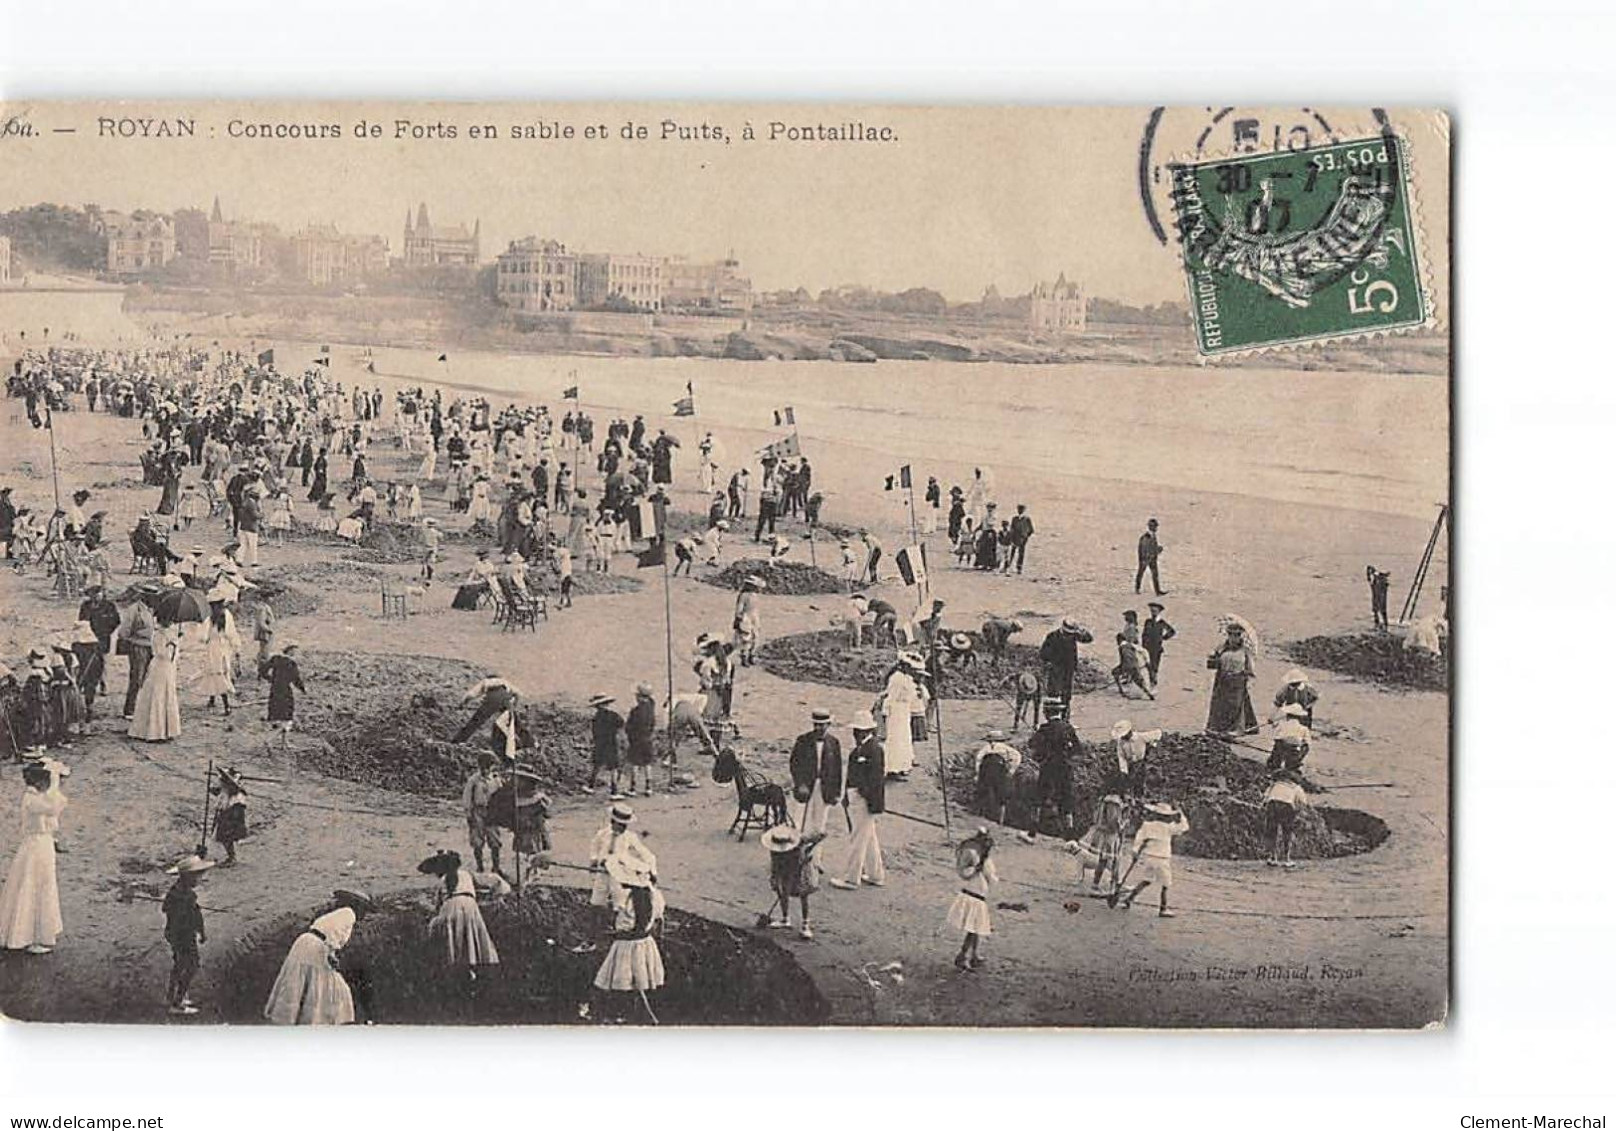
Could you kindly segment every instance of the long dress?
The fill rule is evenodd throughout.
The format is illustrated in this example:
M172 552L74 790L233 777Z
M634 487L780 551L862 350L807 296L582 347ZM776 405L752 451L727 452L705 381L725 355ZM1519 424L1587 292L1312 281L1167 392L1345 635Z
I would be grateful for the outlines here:
M338 956L350 940L357 917L351 908L340 907L316 919L292 944L269 995L263 1014L272 1023L286 1025L337 1025L354 1023L356 1017L352 991L337 968Z
M886 772L890 774L908 773L912 770L915 762L911 716L920 709L919 693L912 677L900 670L892 673L888 680L884 698L883 710L886 718L886 737L884 741L886 756Z
M271 657L260 669L260 678L269 681L270 687L267 714L269 722L291 724L295 713L294 687L299 691L305 691L299 667L289 655L282 653Z
M1217 734L1252 734L1258 731L1258 722L1249 692L1249 685L1255 674L1250 650L1247 646L1233 647L1225 642L1214 652L1208 663L1215 673L1207 725L1207 731Z
M468 517L472 522L489 522L492 516L492 509L488 493L488 483L483 480L478 480L473 484L470 504L467 511Z
M146 741L165 741L179 736L181 732L177 665L179 636L177 630L159 626L153 629L152 657L135 703L133 715L128 731L130 737Z
M237 694L233 675L235 652L228 631L210 620L206 623L203 674L198 687L199 692L208 696Z
M20 949L32 946L53 947L63 927L60 910L56 872L55 830L67 800L52 783L49 790L26 788L21 802L20 841L0 895L0 942L6 949Z
M474 967L499 964L500 959L477 902L473 873L463 868L457 871L454 889L445 896L428 927L428 936L438 948L450 968Z

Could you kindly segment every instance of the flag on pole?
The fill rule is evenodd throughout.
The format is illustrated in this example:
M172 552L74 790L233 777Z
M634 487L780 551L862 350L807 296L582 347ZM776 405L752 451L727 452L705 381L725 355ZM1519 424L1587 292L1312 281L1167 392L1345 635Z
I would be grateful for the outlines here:
M776 427L795 427L794 408L790 406L785 406L774 411L774 423Z
M686 396L674 402L674 416L679 417L692 416L696 414L693 389L693 382L687 382L687 391Z
M257 362L261 365L269 366L274 364L274 350L271 348L261 352L257 356Z
M895 559L900 574L906 586L926 586L928 577L925 545L907 545L896 552Z
M886 475L885 480L885 490L890 491L894 490L895 486L902 489L912 489L913 485L911 465L903 465L896 475Z
M629 520L631 539L659 539L665 530L665 503L659 499L641 498L628 509L627 516Z
M438 355L437 361L443 363L448 363L448 358L446 353Z
M329 367L331 363L329 357L322 356L315 359L312 364Z
M562 395L562 400L572 400L577 401L579 398L579 386L575 384L565 389Z
M792 434L770 444L759 450L760 457L764 459L773 459L796 458L801 455L800 443L796 435Z

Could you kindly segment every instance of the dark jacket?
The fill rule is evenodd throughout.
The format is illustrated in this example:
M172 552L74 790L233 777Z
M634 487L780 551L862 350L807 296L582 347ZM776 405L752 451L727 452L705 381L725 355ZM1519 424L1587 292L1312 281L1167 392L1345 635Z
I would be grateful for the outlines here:
M843 786L843 760L839 741L834 734L827 733L823 739L823 749L816 762L815 750L818 740L813 730L797 736L790 757L790 767L794 794L799 801L806 801L811 795L812 784L817 776L820 783L821 796L828 804L840 798Z
M1141 644L1149 654L1159 653L1165 643L1176 635L1176 630L1163 619L1153 617L1146 620L1141 627Z
M1023 514L1016 514L1010 521L1011 544L1016 545L1024 545L1029 541L1034 532L1034 527L1030 516Z
M884 746L872 735L860 745L856 746L848 756L846 771L847 786L849 790L855 790L861 795L872 815L884 812L885 770Z
M1138 544L1138 559L1140 563L1147 564L1155 562L1159 557L1161 549L1157 536L1148 531L1141 535Z

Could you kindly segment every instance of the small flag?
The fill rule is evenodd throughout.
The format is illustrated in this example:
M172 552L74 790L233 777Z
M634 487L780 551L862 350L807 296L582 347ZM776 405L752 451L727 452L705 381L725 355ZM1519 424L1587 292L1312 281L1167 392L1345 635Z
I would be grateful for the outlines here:
M443 353L438 356L437 361L443 363L447 363L448 359L447 354Z
M890 491L894 490L895 486L902 489L912 489L913 483L912 474L910 465L904 465L896 475L889 475L885 477L885 490Z
M257 356L257 360L260 365L270 366L274 364L274 350L271 348L261 352Z
M694 416L696 412L693 397L687 396L674 402L674 416L679 417Z
M563 400L579 400L579 385L573 385L564 390L562 396Z
M328 367L330 366L330 357L319 357L314 360L313 364Z
M801 455L800 443L796 435L792 434L770 444L761 449L759 453L762 459L773 459L794 458Z
M906 586L925 586L927 582L927 566L925 546L922 544L906 546L897 551L895 559L900 574Z
M794 408L791 406L786 406L782 408L774 410L774 423L776 427L783 427L788 426L795 427Z

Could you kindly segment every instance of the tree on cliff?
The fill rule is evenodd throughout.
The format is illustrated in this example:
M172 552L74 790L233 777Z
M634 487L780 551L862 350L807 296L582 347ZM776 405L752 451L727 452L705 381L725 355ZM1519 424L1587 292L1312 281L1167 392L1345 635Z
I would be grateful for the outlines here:
M0 214L0 234L11 239L13 254L33 268L91 272L100 271L106 262L107 240L101 228L99 208L91 204L82 209L42 203Z

